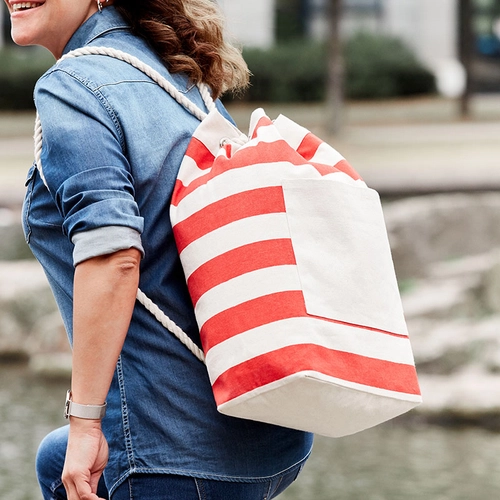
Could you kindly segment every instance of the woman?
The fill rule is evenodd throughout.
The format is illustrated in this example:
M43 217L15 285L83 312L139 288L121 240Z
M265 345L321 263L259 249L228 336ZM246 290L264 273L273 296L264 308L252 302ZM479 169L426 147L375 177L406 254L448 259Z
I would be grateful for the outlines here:
M23 215L26 238L49 279L74 350L69 425L46 436L38 451L37 471L44 498L93 499L270 499L294 481L310 452L312 441L310 434L217 414L205 366L134 300L138 284L199 346L200 340L168 218L169 202L180 162L198 122L157 85L129 64L102 55L65 59L47 72L36 85L35 98L43 129L42 161L45 184L36 168L30 169ZM204 107L195 82L205 81L217 98L224 90L245 86L248 72L238 52L222 40L220 16L211 0L78 0L39 0L24 3L6 0L11 15L13 40L21 45L42 45L57 58L74 49L89 45L113 47L138 57L161 73L192 101Z

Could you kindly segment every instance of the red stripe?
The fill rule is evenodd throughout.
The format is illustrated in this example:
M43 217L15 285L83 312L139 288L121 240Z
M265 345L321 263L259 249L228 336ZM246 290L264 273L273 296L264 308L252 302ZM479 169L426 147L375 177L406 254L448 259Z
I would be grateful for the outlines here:
M211 168L215 159L215 157L209 149L200 140L195 137L193 137L190 142L186 151L185 155L191 158L195 161L199 169L205 170Z
M212 288L231 279L256 270L275 266L296 264L291 239L276 239L274 240L262 241L246 245L227 252L216 257L205 263L192 273L187 282L194 306L203 294Z
M287 291L268 295L251 300L221 312L207 320L201 329L201 336L204 352L207 353L214 346L232 337L254 328L267 324L290 318L306 316L305 306L302 291Z
M362 180L361 176L357 173L345 159L344 159L340 161L335 165L335 168L345 173L355 180Z
M268 295L248 301L223 311L213 316L205 322L201 329L201 338L204 352L208 353L211 348L222 342L249 330L284 319L306 317L337 324L401 338L408 338L408 334L395 333L367 326L354 324L317 316L312 316L307 313L303 295L301 290L293 290Z
M272 142L259 142L255 145L241 148L229 159L221 155L215 158L209 150L197 139L193 138L187 150L186 155L191 157L198 165L200 169L213 168L208 173L195 179L187 185L177 180L172 199L172 205L177 206L183 198L218 175L230 170L268 162L271 168L272 163L286 161L294 165L310 164L317 169L321 175L342 171L356 180L361 179L360 175L352 168L346 160L339 161L335 166L318 163L310 163L309 161L314 155L322 141L309 132L296 151L284 139ZM257 128L272 123L265 117L258 122Z
M257 388L302 371L314 371L343 380L368 386L403 393L419 395L420 391L414 366L375 359L340 351L336 351L312 344L303 344L286 347L251 359L231 368L219 376L213 385L214 396L218 405L222 404Z
M320 175L324 176L332 173L339 172L345 173L355 180L361 179L360 175L352 168L346 160L341 160L333 167L329 165L313 162L309 163L317 170Z
M281 186L255 189L233 195L213 203L200 210L174 226L173 230L179 253L188 245L205 234L230 223L249 217L266 214L285 212L284 198Z
M313 166L318 172L319 174L323 176L334 173L338 173L342 171L341 170L337 168L336 167L336 166L332 167L332 166L320 163L313 162L309 162L309 164Z
M316 153L320 145L324 142L310 132L306 134L301 143L297 149L297 151L303 158L307 160L311 160Z
M253 146L249 146L241 148L234 153L230 160L222 155L217 156L210 172L193 180L187 186L179 182L176 185L172 199L172 205L177 206L187 196L199 187L204 185L217 176L233 169L245 168L249 166L267 163L270 170L275 163L280 163L287 162L294 166L303 165L308 164L290 145L283 140L270 143L260 142Z
M335 165L328 165L323 163L311 162L311 163L318 171L322 175L326 175L333 172L340 171L345 173L355 180L361 179L360 175L355 171L345 159L338 161ZM318 149L324 142L313 134L309 132L304 138L296 151L305 159L309 161L314 157Z
M171 201L171 204L176 207L177 207L179 203L185 195L186 193L186 186L177 178L175 183Z

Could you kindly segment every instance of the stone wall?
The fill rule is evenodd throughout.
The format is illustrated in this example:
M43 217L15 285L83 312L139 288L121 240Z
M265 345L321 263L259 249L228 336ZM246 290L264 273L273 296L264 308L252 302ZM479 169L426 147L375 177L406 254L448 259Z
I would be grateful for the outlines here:
M384 210L409 329L424 397L424 404L416 410L416 414L474 421L500 417L500 193L494 193L423 196L387 203ZM18 223L18 214L3 212L0 230L0 359L16 358L29 360L32 369L46 375L66 374L70 368L70 356L65 333L44 275L37 262L26 258L24 239ZM18 251L25 258L14 259Z

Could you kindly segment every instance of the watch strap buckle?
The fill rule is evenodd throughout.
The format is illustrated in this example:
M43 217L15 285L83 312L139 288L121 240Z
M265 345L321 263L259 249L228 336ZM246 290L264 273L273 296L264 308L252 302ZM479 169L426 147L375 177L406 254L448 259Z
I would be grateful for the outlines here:
M106 402L102 405L84 405L76 403L72 401L72 395L70 390L68 390L66 396L64 411L64 416L67 420L71 416L84 419L100 420L105 417L107 404Z

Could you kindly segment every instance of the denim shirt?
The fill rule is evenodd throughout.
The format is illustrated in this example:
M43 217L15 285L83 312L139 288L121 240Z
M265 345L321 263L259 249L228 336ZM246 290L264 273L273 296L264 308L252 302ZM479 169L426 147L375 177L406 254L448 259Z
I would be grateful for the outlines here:
M105 56L90 55L61 61L42 76L35 88L35 100L43 128L42 166L47 188L34 166L29 171L23 214L24 232L33 252L44 268L60 310L71 342L72 336L72 302L74 265L89 258L133 247L143 252L139 287L200 346L199 334L173 237L169 214L169 204L179 166L192 134L199 122L145 75L128 64ZM223 416L217 412L205 366L141 306L137 303L108 396L108 411L102 426L110 445L110 457L104 476L111 493L130 473L167 473L234 481L262 481L302 464L310 452L313 440L310 434L256 422ZM138 57L161 73L200 107L204 105L197 89L181 74L171 75L145 42L131 33L126 23L112 6L86 20L71 39L64 52L87 45L104 46L120 49Z

